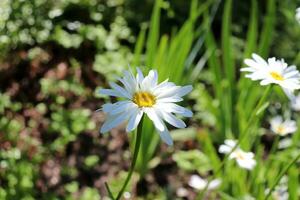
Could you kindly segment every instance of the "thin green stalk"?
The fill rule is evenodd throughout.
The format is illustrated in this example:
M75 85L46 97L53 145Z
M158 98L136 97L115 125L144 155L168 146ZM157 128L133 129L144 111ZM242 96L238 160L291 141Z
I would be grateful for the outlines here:
M269 85L264 92L263 96L262 97L255 108L251 115L247 125L244 131L242 132L244 132L241 136L237 143L234 147L224 158L219 167L214 174L214 176L210 177L210 178L206 184L205 188L202 191L197 197L197 199L203 199L203 196L207 190L210 183L213 179L222 169L229 157L235 150L239 145L243 139L244 139L248 132L251 126L254 121L256 116L260 114L262 112L261 108L262 108L265 102L271 91L272 85Z
M276 150L277 149L280 137L277 133L275 137L275 138L270 151L269 154L270 155L272 155Z
M131 165L130 170L128 174L124 184L122 188L118 194L116 198L116 200L119 200L121 197L126 187L130 180L134 170L138 155L141 142L142 134L142 130L144 118L144 116L143 116L138 126L137 130L136 141L134 150L133 159Z
M108 190L109 197L113 199L111 200L115 200L115 199L107 183L105 181L105 185L107 192Z
M108 185L106 185L108 191L110 196L114 200L119 200L122 196L126 187L128 184L130 180L134 170L138 155L140 147L142 135L142 130L144 118L144 116L143 116L137 128L136 140L134 150L133 159L131 164L130 171L129 171L125 181L123 185L116 198L113 198L110 191Z
M247 134L249 130L252 125L252 124L258 115L263 111L264 105L271 91L272 85L269 85L264 92L264 93L262 97L256 106L249 119L246 127L244 131L241 132L245 134L242 134L241 136L238 143L240 143L240 142Z
M281 179L286 173L293 165L294 164L297 162L300 157L300 152L285 168L285 169L281 171L281 172L277 177L274 183L268 193L265 197L265 200L267 200L270 196L274 190L275 188L278 184Z

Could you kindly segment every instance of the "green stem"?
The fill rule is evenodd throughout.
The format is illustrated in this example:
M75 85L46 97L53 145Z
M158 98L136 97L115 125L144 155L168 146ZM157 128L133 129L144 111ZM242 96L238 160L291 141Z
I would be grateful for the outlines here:
M280 137L277 133L275 136L275 138L270 151L269 154L269 155L273 156L272 155L276 150L278 146Z
M261 112L262 107L265 102L271 91L272 85L269 85L264 92L263 96L260 99L260 100L256 106L250 117L247 125L244 131L242 132L244 132L241 136L237 143L234 147L224 158L219 167L214 174L214 176L210 177L210 178L207 182L205 187L202 191L197 197L197 199L203 199L203 196L207 190L210 183L216 175L220 173L223 167L231 154L232 153L236 150L242 141L248 133L249 129L250 129L252 124L256 118Z
M264 92L264 93L260 100L256 106L250 117L247 125L244 131L243 130L244 134L242 134L238 143L240 143L241 140L244 139L244 138L247 134L249 130L250 129L252 124L258 115L261 114L262 110L261 109L265 107L263 105L265 104L266 100L268 97L271 91L272 85L269 85Z
M138 155L140 147L142 135L143 119L144 118L143 116L138 126L137 131L136 140L134 150L133 159L131 164L130 171L129 171L126 179L122 187L122 188L118 194L115 200L119 200L124 192L124 191L130 180L134 170Z
M277 177L274 183L266 196L265 199L266 200L268 199L274 190L275 188L278 184L282 177L283 177L293 164L295 164L300 157L300 152L285 168L285 169L281 171L281 172Z
M105 181L105 185L106 189L107 190L110 197L111 198L113 199L111 200L115 200L115 199L107 183Z

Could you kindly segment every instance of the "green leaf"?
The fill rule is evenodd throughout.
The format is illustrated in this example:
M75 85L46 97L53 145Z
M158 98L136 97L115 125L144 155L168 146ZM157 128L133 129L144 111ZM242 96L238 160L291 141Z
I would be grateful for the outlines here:
M276 20L276 1L274 0L268 0L267 5L267 15L266 15L264 23L262 32L260 38L261 38L259 48L259 54L263 57L267 57L271 44L274 33L275 26Z

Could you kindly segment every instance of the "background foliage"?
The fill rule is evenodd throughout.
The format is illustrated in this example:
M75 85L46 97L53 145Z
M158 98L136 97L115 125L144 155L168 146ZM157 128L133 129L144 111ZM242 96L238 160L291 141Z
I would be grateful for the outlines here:
M108 135L99 135L98 130L105 116L95 112L107 99L96 92L101 87L108 87L108 83L129 66L140 66L145 72L151 68L157 69L161 80L168 78L179 84L193 84L195 90L184 104L192 109L196 115L188 122L189 129L172 131L175 147L169 148L162 144L149 121L144 127L142 148L133 184L135 189L128 188L134 198L149 199L195 199L198 193L187 185L190 175L196 173L205 178L216 172L222 158L217 152L217 147L228 137L240 138L264 88L241 77L239 71L243 60L255 51L266 58L273 56L286 59L288 63L300 66L300 27L295 18L295 10L300 4L297 0L278 1L274 0L259 1L215 0L184 1L180 0L128 0L34 0L30 1L0 0L0 7L0 176L0 199L16 200L47 199L70 199L91 200L103 198L107 195L103 183L108 180L112 185L113 190L118 190L130 163L130 150L132 135L125 134L121 126ZM289 102L281 91L275 87L269 101L269 106L264 115L257 118L248 136L242 144L243 149L255 151L258 167L249 173L229 162L218 176L224 182L219 190L208 193L207 199L246 199L250 196L263 200L266 190L290 158L299 151L299 131L292 136L293 146L269 155L269 151L274 139L268 130L268 119L278 113L298 119L298 113L289 112ZM293 166L287 173L290 199L299 199L299 167ZM179 187L188 190L188 195L181 197L178 192Z

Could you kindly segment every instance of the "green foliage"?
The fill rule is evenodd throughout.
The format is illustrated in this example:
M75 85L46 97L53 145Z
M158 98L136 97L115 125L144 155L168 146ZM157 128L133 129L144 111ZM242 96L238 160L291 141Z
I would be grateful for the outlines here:
M94 0L0 0L0 47L1 51L0 78L0 200L29 200L38 199L53 200L64 199L93 200L105 198L103 181L109 181L113 193L118 192L127 174L126 170L130 162L130 152L124 151L128 144L120 134L100 136L97 129L104 116L93 112L107 99L97 94L95 99L93 93L100 87L107 87L109 81L113 81L125 68L139 66L145 72L153 68L158 70L160 81L167 79L180 85L193 84L194 90L182 105L194 111L193 118L185 122L190 126L186 129L170 131L176 145L167 149L163 146L150 120L146 118L143 129L142 142L135 174L126 190L131 192L135 199L178 199L175 189L184 188L188 190L188 198L195 199L198 192L187 186L187 180L193 172L204 178L221 178L222 184L219 188L205 193L208 199L264 199L267 190L276 183L281 184L280 174L284 173L287 180L284 184L288 187L289 199L299 200L299 162L286 168L299 152L300 130L290 137L292 145L287 148L269 150L275 141L269 131L268 119L278 113L297 119L299 125L299 114L289 111L290 103L280 88L274 86L267 100L258 110L259 114L254 112L265 88L245 78L238 70L244 66L243 60L250 57L252 53L257 53L266 58L274 56L285 59L290 64L300 65L299 23L295 19L296 0L280 1L197 0L185 1L158 0L154 1ZM218 152L218 147L228 138L241 139L243 134L247 134L240 145L245 150L254 152L257 165L251 172L241 169L234 160L229 160L222 166L223 157ZM139 180L147 182L141 197L135 197L132 187ZM57 185L52 185L46 174L50 172L52 178L60 179ZM247 131L252 115L254 120ZM131 147L134 139L127 135L130 139Z
M60 133L60 137L54 141L51 145L51 149L54 150L61 151L59 150L64 149L65 145L72 141L76 140L77 135L84 131L92 130L96 127L94 122L90 120L91 111L86 109L64 110L60 110L62 109L52 112L51 117L52 121L49 128L49 132Z
M132 57L132 54L128 51L130 50L123 48L125 49L121 49L118 51L108 51L102 54L97 54L95 57L95 61L93 67L94 70L102 74L107 74L106 79L109 80L115 80L116 78L116 74L122 74L122 71L123 73L125 67L123 66L128 66L128 64Z
M1 159L0 166L2 170L0 174L0 177L3 182L6 182L6 184L0 186L1 190L1 196L6 197L3 199L34 199L34 195L33 191L34 187L34 181L36 174L34 170L35 163L30 163L21 155L21 151L17 148L13 148L7 151L1 151L0 156L0 161Z
M179 151L173 154L173 158L176 162L179 167L180 168L189 172L191 172L195 170L196 169L199 174L205 174L212 169L211 164L208 157L202 152L198 150L192 150L188 151Z
M195 38L196 21L201 14L203 14L203 7L206 8L210 1L208 1L202 5L198 5L197 1L192 1L190 6L190 16L178 31L171 36L164 35L159 39L160 22L160 18L162 3L164 1L158 0L155 3L152 14L147 39L144 35L146 30L142 29L136 47L135 64L140 65L145 65L149 68L151 66L158 70L160 82L168 78L169 78L176 83L183 83L188 81L181 78L184 73L186 73L185 68L185 62L192 48L193 42ZM159 138L150 121L149 120L145 122L143 130L143 139L141 147L141 151L137 165L137 169L143 177L147 171L148 162L151 160L158 144ZM141 52L140 50L143 43L145 43L145 61L139 60Z
M84 162L87 167L90 168L98 164L99 160L99 156L95 155L91 155L87 157L86 157Z

